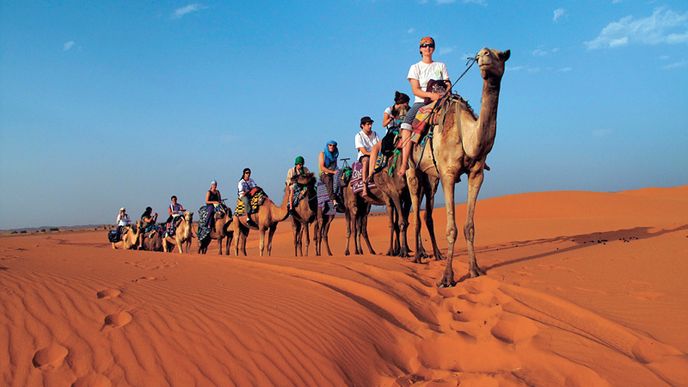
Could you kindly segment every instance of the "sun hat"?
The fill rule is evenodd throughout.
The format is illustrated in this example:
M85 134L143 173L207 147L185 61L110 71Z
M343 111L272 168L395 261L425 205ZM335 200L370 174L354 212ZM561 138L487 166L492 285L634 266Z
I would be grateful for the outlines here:
M362 125L366 123L373 123L374 121L368 116L363 116L360 121L360 125Z
M435 42L433 38L429 36L427 36L420 39L419 46L421 46L424 44L430 44L435 45Z

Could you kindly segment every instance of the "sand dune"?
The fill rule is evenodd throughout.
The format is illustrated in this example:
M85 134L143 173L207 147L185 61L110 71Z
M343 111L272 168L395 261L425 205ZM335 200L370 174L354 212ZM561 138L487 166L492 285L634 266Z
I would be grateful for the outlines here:
M293 257L290 220L278 227L271 257L217 256L214 243L206 256L110 250L104 231L3 237L0 246L0 384L11 386L40 385L114 386L125 385L340 385L585 386L641 386L688 385L688 285L688 186L662 189L653 188L619 193L555 192L515 195L479 201L476 219L476 244L479 262L489 275L461 282L452 289L437 289L444 262L415 265L399 258L376 255L344 257L343 220L337 218L330 235L334 257ZM378 216L370 218L369 232L377 252L387 251L386 218ZM446 247L444 210L435 211L440 247ZM457 244L456 273L461 276L467 271L462 239ZM248 253L257 254L257 234L249 235ZM457 221L462 224L465 209L459 205Z

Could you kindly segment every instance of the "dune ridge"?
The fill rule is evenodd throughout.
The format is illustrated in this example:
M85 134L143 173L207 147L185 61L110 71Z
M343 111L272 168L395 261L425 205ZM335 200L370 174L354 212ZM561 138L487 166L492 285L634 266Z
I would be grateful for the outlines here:
M480 264L489 271L487 276L461 282L452 289L437 289L444 263L432 261L418 266L396 257L374 256L293 257L289 224L281 224L274 239L273 257L223 257L109 250L103 231L0 238L0 364L2 385L298 385L542 385L607 386L687 385L688 381L688 343L683 332L686 322L688 258L688 186L613 193L565 192L523 194L480 201L476 217L477 253ZM385 217L371 217L369 229L375 247L386 246ZM343 222L336 219L330 238L334 252L341 255ZM462 240L457 242L456 275L467 271ZM444 210L435 213L440 246L444 248ZM256 254L256 235L249 240L249 253ZM462 222L463 207L458 206L457 221Z

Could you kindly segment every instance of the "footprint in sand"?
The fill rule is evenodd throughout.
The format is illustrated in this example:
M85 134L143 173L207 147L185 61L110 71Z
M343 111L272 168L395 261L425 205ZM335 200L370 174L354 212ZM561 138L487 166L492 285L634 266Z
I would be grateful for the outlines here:
M117 289L103 289L105 290L98 291L97 294L97 298L100 299L109 299L118 297L121 293L121 291Z
M105 326L109 326L113 328L119 328L131 322L133 318L131 314L125 311L123 311L118 313L107 315L104 320Z
M72 385L72 387L111 387L112 385L111 381L107 378L100 374L91 374L78 378Z
M33 363L34 367L44 370L52 370L61 366L65 358L69 352L66 348L58 344L53 344L49 346L41 349L36 352L33 358Z
M150 281L155 280L158 278L151 276L143 276L136 279L132 280L132 282L137 283L141 281Z
M497 323L491 330L492 335L501 340L508 343L517 343L529 340L539 332L539 329L533 320L517 315L512 315L504 314Z

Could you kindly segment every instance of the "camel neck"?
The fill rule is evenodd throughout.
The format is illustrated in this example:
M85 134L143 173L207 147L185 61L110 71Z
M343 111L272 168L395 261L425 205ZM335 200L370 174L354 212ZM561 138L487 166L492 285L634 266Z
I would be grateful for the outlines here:
M479 143L494 141L493 140L496 134L496 121L501 79L489 79L484 81L482 95L481 108L480 112L478 129Z

